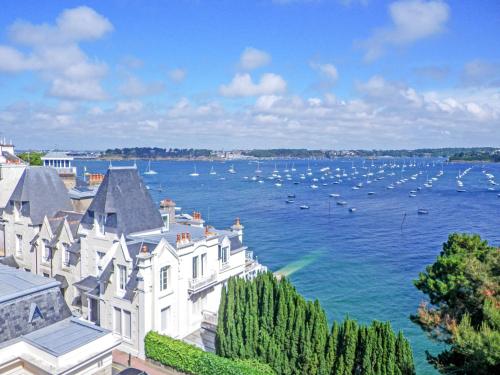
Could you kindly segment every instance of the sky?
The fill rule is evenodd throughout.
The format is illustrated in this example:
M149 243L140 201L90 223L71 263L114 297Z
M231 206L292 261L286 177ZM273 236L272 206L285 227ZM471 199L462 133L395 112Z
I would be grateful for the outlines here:
M392 149L430 147L500 146L500 0L401 0L393 1L371 0L178 0L162 1L116 0L80 2L58 0L47 2L21 1L4 2L0 14L0 136L13 141L18 148L87 150L141 146L224 149L280 148L343 149Z

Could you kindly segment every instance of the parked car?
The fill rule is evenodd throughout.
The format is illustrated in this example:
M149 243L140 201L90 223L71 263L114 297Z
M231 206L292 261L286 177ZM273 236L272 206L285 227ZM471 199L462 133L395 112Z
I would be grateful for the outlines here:
M121 371L117 374L115 375L148 375L145 371L135 368L128 368Z

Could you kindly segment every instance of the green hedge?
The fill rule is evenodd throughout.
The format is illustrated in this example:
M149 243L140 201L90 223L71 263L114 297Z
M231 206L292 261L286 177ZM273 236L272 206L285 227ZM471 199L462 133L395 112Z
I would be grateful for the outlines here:
M196 347L160 334L152 331L145 336L145 351L147 357L160 363L178 370L184 372L195 375L274 375L275 373L268 365L252 360L233 360L220 357L212 353L206 352Z

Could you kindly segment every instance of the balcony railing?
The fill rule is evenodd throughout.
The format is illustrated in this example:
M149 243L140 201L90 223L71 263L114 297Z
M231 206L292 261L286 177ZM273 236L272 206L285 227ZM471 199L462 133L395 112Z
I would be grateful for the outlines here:
M250 250L246 250L245 253L245 261L248 262L253 262L254 260L253 255L253 251Z
M218 322L218 317L217 313L211 312L213 311L203 310L202 313L202 321L212 325L216 326Z
M213 272L207 276L197 277L199 278L194 279L190 279L189 282L188 291L192 293L195 293L205 289L213 285L217 282L217 272Z

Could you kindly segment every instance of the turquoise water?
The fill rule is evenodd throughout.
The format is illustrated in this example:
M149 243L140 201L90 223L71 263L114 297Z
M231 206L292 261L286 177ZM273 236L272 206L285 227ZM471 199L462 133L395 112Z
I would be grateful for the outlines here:
M230 163L152 161L152 168L159 172L157 176L143 176L156 202L166 197L174 199L185 212L200 211L209 224L222 228L230 226L235 217L240 217L245 229L244 240L260 261L274 271L281 270L289 275L300 292L308 298L318 298L331 320L341 320L347 315L362 322L368 322L374 319L389 320L395 329L402 330L411 342L419 375L437 373L425 362L425 350L437 351L440 347L428 340L423 332L408 319L423 297L413 286L412 281L426 266L434 261L449 233L456 231L478 233L493 244L500 245L500 198L496 196L500 191L489 191L482 165L474 165L468 174L462 178L466 192L456 192L456 175L472 165L458 164L443 164L444 175L434 182L432 188L426 188L422 185L441 170L442 163L436 159L416 159L417 167L408 167L402 172L402 160L377 160L371 171L376 173L383 163L398 163L400 167L392 169L385 167L384 179L367 185L363 165L369 168L371 161L341 159L333 161L309 161L313 174L305 180L298 179L299 173L306 173L308 161L294 161L296 172L290 172L298 185L284 179L282 188L276 187L273 181L264 178L264 184L242 179L253 176L257 165L244 161L233 162L237 174L227 174ZM333 175L337 174L336 168L345 169L346 174L351 174L353 164L359 172L355 181L343 176L341 184L333 184L334 179L321 180L320 168L330 167ZM90 170L104 172L109 162L78 162ZM274 160L260 164L264 176L269 176L274 168ZM484 169L500 178L500 165L487 164ZM329 193L339 193L347 203L346 207L337 205ZM402 177L409 180L391 190L385 187ZM291 168L290 162L276 161L283 179L286 162ZM296 194L295 202L289 205L285 202L289 193ZM318 189L310 189L311 178L318 178ZM412 199L408 193L419 186L423 188ZM429 209L429 215L417 215L418 208ZM190 178L195 163L200 176ZM360 181L365 185L357 191L351 188ZM138 162L138 168L143 172L146 167L146 162ZM207 174L213 165L218 174L214 176ZM309 205L309 210L299 210L301 204ZM357 212L350 213L348 207L357 207ZM409 177L422 171L415 181ZM131 165L126 162L115 162L114 165ZM393 171L396 176L386 176Z

